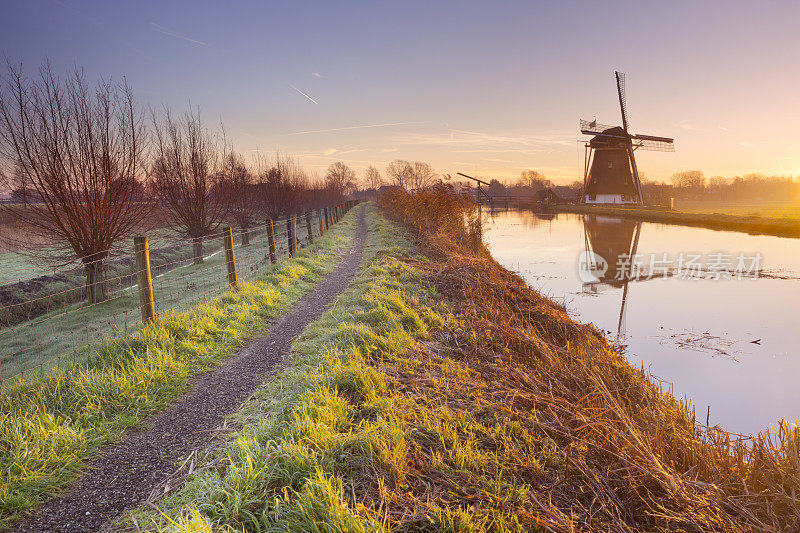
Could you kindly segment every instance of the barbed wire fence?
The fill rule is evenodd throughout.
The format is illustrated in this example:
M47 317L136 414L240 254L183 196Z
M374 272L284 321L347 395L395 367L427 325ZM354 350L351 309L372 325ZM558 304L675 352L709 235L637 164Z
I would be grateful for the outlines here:
M149 239L139 237L110 251L105 261L113 274L103 280L105 299L94 303L86 302L89 287L84 284L63 288L68 277L64 272L13 282L29 288L48 283L53 284L53 292L0 306L0 393L8 382L24 378L58 364L73 364L87 361L100 342L118 337L160 314L186 309L226 291L240 282L254 279L273 264L294 255L299 248L309 246L343 216L357 202L348 202L247 228L230 228L204 237L202 260L196 260L193 252L195 243L190 239Z

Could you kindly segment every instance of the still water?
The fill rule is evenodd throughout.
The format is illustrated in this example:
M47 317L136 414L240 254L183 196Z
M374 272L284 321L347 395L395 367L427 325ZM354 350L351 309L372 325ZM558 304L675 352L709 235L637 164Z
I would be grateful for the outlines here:
M710 405L710 423L736 433L753 434L777 424L782 418L795 423L800 417L800 246L800 239L751 235L604 217L566 214L538 215L525 211L484 212L486 240L494 257L504 266L521 274L531 286L564 305L576 320L595 324L613 341L626 346L625 356L636 366L644 364L654 378L672 383L675 397L689 397L696 409L698 422L704 422Z

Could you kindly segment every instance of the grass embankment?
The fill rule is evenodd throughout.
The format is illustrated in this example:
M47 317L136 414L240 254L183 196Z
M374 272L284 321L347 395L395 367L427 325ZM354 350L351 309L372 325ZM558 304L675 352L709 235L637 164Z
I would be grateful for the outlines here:
M732 442L719 430L700 433L687 406L666 395L610 347L596 329L573 322L562 307L539 295L477 248L468 203L447 189L410 196L400 191L382 199L391 216L412 231L426 255L412 255L410 243L390 223L371 212L365 270L331 312L311 326L296 345L292 365L262 390L237 418L243 427L191 474L183 490L157 502L160 511L138 510L117 528L181 531L688 531L783 531L800 526L800 507L795 495L800 486L800 432L783 431L777 446L758 438L749 447Z
M800 201L784 201L744 202L709 200L689 200L677 199L674 206L677 211L688 213L718 214L762 217L774 219L787 219L800 220Z
M760 234L796 238L800 238L800 218L785 217L781 218L751 214L732 214L713 212L688 212L677 210L667 210L658 208L594 206L579 204L561 204L548 208L553 211L570 213L604 215L660 223L700 227L718 230L737 231L753 234Z
M88 362L67 368L56 367L5 390L0 397L0 528L7 526L22 513L65 486L73 479L85 458L104 443L117 439L128 429L137 425L147 414L162 409L185 390L192 376L208 369L233 353L242 342L264 326L264 320L272 318L296 301L325 275L334 269L338 258L350 246L358 216L351 213L312 246L292 259L284 261L239 288L186 311L163 314L152 323L132 333L96 346Z

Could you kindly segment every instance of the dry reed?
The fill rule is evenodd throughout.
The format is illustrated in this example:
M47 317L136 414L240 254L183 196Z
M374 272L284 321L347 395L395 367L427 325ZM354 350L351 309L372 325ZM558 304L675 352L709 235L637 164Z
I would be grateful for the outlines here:
M800 430L783 422L777 430L746 439L697 424L692 409L649 380L644 370L633 367L611 347L594 327L578 324L558 305L529 288L522 279L499 266L480 243L480 227L471 197L460 194L451 187L441 184L413 194L397 189L379 196L379 204L388 216L409 229L431 261L414 261L414 267L423 270L430 285L444 298L456 315L437 335L437 341L428 343L413 356L429 373L409 372L404 365L381 361L382 369L413 397L441 403L443 408L490 418L501 414L540 439L553 439L556 458L543 468L533 468L530 456L502 454L496 435L474 434L475 445L510 463L495 466L506 484L529 488L528 496L509 504L521 523L554 531L730 531L796 531L800 529ZM434 467L433 452L421 445L413 456L418 475L407 480L415 488L406 496L395 495L389 505L398 516L419 515L415 508L447 491L462 494L461 500L448 503L461 509L487 504L488 493L470 485L470 479L452 479ZM467 370L458 383L437 376L444 357L465 363Z

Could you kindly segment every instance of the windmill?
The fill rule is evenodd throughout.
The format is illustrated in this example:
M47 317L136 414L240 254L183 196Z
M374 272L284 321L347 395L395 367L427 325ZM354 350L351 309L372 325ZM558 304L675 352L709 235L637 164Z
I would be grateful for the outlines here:
M634 155L636 149L670 152L674 151L673 138L629 133L629 128L625 94L625 75L617 70L616 75L618 95L622 118L622 127L599 124L595 121L580 120L580 133L593 136L585 145L584 180L584 203L597 204L629 204L644 205L642 190Z

